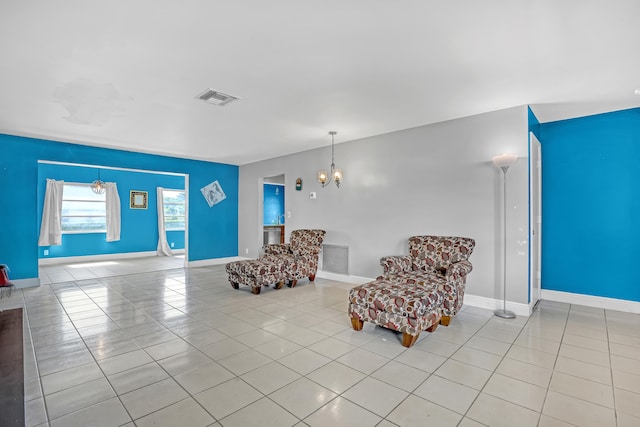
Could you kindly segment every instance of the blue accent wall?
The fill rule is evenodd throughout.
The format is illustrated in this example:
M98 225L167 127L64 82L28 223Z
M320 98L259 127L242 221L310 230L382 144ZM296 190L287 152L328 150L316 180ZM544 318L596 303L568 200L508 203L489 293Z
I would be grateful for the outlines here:
M640 108L574 119L540 124L540 140L542 144L543 168L543 181L542 284L545 289L634 301L640 301L640 277L630 267L635 265L640 257L640 227L637 222L640 209Z
M185 231L172 230L170 231L166 231L167 241L172 250L185 249ZM155 245L152 250L157 250L157 240Z
M133 169L188 174L189 213L188 260L192 261L237 256L238 240L238 188L239 170L237 166L209 162L57 142L0 134L0 200L11 205L0 210L0 223L4 225L0 238L0 263L10 265L12 279L38 278L38 248L37 243L39 226L38 205L40 201L38 191L38 160L97 165ZM228 198L210 208L199 189L217 179Z
M121 204L121 240L114 242L106 242L106 233L62 234L62 245L39 247L39 258L61 257L135 252L156 251L158 239L156 187L172 189L184 189L184 176L118 170L100 169L101 181L116 182ZM47 178L79 183L89 183L98 178L98 170L94 168L42 163L38 165L38 226L41 222L42 212ZM131 190L148 192L148 209L130 209L129 199ZM174 249L184 249L184 231L168 231L167 236L169 244L174 243ZM49 251L48 256L44 255L44 249Z
M264 185L263 214L263 225L284 224L284 215L281 219L280 216L284 214L284 194L285 186L265 183Z

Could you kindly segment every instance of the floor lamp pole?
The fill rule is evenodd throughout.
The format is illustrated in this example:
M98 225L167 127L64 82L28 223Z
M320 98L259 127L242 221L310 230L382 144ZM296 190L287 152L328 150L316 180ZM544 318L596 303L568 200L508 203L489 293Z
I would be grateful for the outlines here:
M506 309L506 305L507 273L506 269L507 267L506 263L507 257L507 217L506 180L507 172L509 168L509 165L499 165L503 173L503 216L502 220L503 224L503 243L502 247L503 257L503 308L494 311L495 316L507 319L512 319L516 317L515 313Z

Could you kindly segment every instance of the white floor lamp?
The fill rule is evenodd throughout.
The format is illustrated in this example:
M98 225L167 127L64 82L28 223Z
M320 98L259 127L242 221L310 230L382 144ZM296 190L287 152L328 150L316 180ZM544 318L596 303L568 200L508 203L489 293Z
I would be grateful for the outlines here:
M514 154L501 154L503 155L496 156L492 159L495 166L501 169L503 173L503 198L502 202L503 206L503 216L502 220L503 224L503 243L502 247L503 257L503 308L494 311L495 316L508 319L512 319L516 317L515 313L506 309L506 284L507 268L506 264L507 254L507 239L506 235L507 231L507 210L506 187L506 175L509 168L511 166L517 161L518 157Z

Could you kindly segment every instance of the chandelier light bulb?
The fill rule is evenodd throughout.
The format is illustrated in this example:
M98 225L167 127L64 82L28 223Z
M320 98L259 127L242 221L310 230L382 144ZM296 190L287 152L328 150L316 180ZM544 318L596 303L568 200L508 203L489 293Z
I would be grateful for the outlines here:
M320 170L317 175L317 179L323 188L330 182L333 180L338 188L343 180L343 174L341 169L335 167L334 158L334 136L338 133L335 131L330 131L329 134L332 138L332 152L330 170L330 174L325 170Z
M100 169L98 169L98 179L92 182L91 186L91 190L96 194L101 194L105 193L106 189L106 185L105 184L100 178Z
M318 172L318 182L322 184L323 188L328 182L328 175L326 170L322 170Z

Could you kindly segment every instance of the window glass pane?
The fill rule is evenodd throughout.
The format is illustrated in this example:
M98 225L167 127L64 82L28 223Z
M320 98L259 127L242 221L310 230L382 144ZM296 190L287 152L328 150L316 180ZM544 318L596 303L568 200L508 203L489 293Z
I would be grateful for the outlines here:
M184 218L165 218L165 229L168 230L184 230L185 226L185 223Z
M62 217L62 231L106 231L106 226L105 217Z
M165 204L168 203L179 203L184 204L185 196L185 195L184 191L163 190L163 200Z
M165 222L165 230L185 230L185 192L176 190L163 190L163 198Z
M106 194L97 194L92 191L89 185L82 185L64 184L63 193L63 200L82 200L105 201L106 199Z
M185 212L185 210L184 205L170 204L164 204L164 211L165 217L170 216L178 215L180 216L184 216Z
M89 185L68 184L64 184L63 190L62 217L61 219L63 232L106 232L106 194L94 194Z
M84 201L63 201L62 208L62 216L105 216L105 203Z

